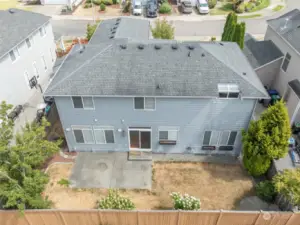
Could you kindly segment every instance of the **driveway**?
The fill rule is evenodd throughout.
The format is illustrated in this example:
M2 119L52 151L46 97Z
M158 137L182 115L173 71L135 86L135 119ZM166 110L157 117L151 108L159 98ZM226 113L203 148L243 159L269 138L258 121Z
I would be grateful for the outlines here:
M138 189L151 189L152 179L152 161L128 161L127 159L128 153L116 152L103 152L99 153L85 152L81 152L77 157L72 172L70 179L72 187L79 188L115 188Z

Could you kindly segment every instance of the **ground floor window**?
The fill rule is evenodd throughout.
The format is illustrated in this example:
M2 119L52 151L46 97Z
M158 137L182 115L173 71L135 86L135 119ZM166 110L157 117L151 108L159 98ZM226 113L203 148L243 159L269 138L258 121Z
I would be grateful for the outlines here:
M202 145L202 150L216 150L217 148L221 151L228 151L233 150L233 145L234 147L235 142L238 132L236 131L205 131L204 133Z
M81 144L104 144L113 143L115 142L114 133L114 128L110 126L93 126L95 127L89 126L72 126L72 130L74 138L76 143Z
M176 144L176 143L178 139L178 129L175 127L160 127L159 130L159 143L162 144Z
M151 149L151 128L138 128L133 127L129 128L129 141L130 149L149 150Z
M83 144L93 144L94 142L94 137L93 133L92 128L91 126L73 126L72 128L74 137L76 142L76 143Z
M95 138L96 142L96 144L101 144L114 143L114 128L112 127L96 127L96 126L92 129L94 129Z

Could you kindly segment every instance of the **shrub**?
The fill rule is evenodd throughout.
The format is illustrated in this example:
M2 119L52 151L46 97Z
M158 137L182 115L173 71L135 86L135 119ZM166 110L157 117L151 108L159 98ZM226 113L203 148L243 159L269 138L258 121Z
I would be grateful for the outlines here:
M102 4L103 3L105 5L112 5L113 3L113 1L111 0L102 0L101 3Z
M56 183L61 184L59 185L64 186L68 187L70 184L69 180L65 179L64 180L63 178Z
M245 10L246 12L250 12L252 9L256 7L255 3L251 2L247 3L245 6Z
M131 6L131 0L126 0L126 1L125 5L123 9L123 13L127 13L130 12Z
M97 27L97 24L92 25L88 24L87 23L87 28L86 37L88 40L89 41L93 35Z
M97 203L99 209L114 209L127 210L131 210L135 209L135 205L134 204L130 199L120 196L120 195L117 190L110 189L107 197L99 201L98 204Z
M113 4L118 4L118 0L112 0Z
M155 21L155 27L151 26L150 28L152 33L152 36L157 39L174 39L174 28L171 24L166 21L166 19L160 20L159 19Z
M100 5L102 1L100 0L92 0L95 5Z
M216 41L216 37L214 36L210 38L212 39L209 41Z
M86 0L85 3L92 3L92 0Z
M86 3L84 6L84 8L91 8L92 7L92 3Z
M243 3L239 4L241 5L237 5L239 6L235 9L236 13L244 13L245 11L245 4Z
M264 181L259 183L258 183L255 188L256 189L256 193L258 197L267 202L272 202L274 200L275 196L275 189L273 183L270 181Z
M171 5L168 3L164 3L160 6L159 11L159 13L166 14L170 14L172 10Z
M217 0L208 0L208 5L210 9L214 8L216 6L217 2Z
M100 7L100 11L105 11L106 9L106 5L103 3L101 3Z
M262 0L256 0L255 3L256 6L260 5L262 2Z
M183 195L177 192L172 192L170 195L173 201L173 203L174 209L191 210L199 210L200 208L200 199L198 199L194 197L187 194L185 194Z

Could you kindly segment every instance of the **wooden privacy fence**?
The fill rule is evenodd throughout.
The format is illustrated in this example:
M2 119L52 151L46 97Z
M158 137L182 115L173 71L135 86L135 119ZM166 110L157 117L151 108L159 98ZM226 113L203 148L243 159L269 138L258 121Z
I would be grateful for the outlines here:
M101 210L74 211L68 210L28 210L23 214L17 211L0 211L0 225L300 225L300 214L289 212L262 212L223 211L202 211L198 212L186 211L127 211Z

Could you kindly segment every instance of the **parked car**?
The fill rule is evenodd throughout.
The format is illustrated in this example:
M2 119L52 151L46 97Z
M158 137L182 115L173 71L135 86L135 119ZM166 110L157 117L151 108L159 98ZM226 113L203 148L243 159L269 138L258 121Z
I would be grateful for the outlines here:
M200 14L208 14L209 12L209 7L207 1L208 0L197 0L196 6L198 9Z
M188 13L186 14L192 13L192 7L193 9L191 1L187 0L185 0L181 2L181 9L182 13Z
M139 0L135 0L133 6L133 15L141 15L142 13L142 2Z
M158 7L157 6L157 2L152 0L153 1L148 1L146 8L146 16L150 18L154 18L157 17L157 11Z

